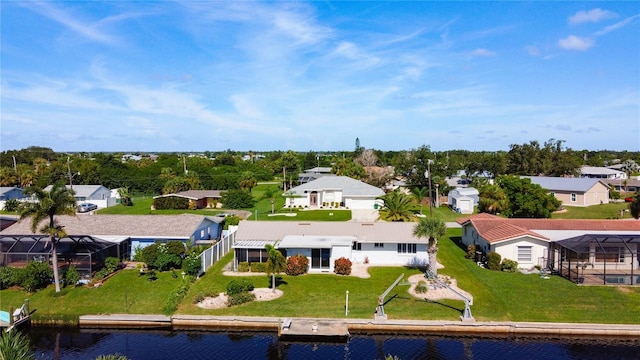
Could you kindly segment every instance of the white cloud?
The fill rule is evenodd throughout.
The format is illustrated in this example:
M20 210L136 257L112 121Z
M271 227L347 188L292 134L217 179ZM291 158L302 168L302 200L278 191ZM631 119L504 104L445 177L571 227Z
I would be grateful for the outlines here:
M618 16L616 13L598 8L587 11L579 11L575 14L567 19L570 24L580 24L588 22L593 22L595 23L607 19L615 18Z
M623 20L615 24L606 27L599 31L595 33L596 36L600 36L619 29L624 27L632 22L636 19L640 18L640 14L634 16L626 18Z
M558 40L558 43L561 48L568 50L585 51L592 47L595 43L595 41L591 39L587 38L580 37L573 35L571 35L566 38Z
M471 53L472 56L486 56L484 57L495 56L496 54L496 52L483 48L480 48L473 50Z

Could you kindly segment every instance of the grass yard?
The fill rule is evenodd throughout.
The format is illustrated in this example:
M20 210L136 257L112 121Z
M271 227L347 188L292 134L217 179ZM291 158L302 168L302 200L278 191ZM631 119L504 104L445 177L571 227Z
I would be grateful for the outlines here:
M0 309L7 311L10 306L16 308L22 305L24 299L29 299L31 311L36 310L33 316L34 321L42 322L51 319L60 320L71 323L75 323L80 315L93 314L127 313L144 314L162 314L169 294L180 285L181 279L172 278L171 272L158 273L158 280L151 282L144 276L140 276L138 270L123 270L103 283L103 286L96 288L78 287L74 288L68 287L56 294L53 285L45 289L32 294L19 290L0 290Z
M561 213L553 213L551 218L558 219L624 219L631 219L632 217L629 211L624 211L629 209L629 203L620 202L618 203L613 203L594 205L587 207L578 207L564 206L566 211ZM622 217L621 214L621 209L622 211Z
M465 251L455 244L460 235L460 229L449 230L450 238L440 240L438 259L446 266L439 272L457 278L459 287L473 294L474 304L471 309L474 317L479 321L528 321L559 322L626 323L636 324L640 322L640 287L592 286L579 286L555 275L545 280L534 274L508 273L492 271L478 267L475 263L464 258ZM349 289L349 309L351 318L372 318L377 302L377 298L403 272L406 278L419 271L402 267L381 267L369 269L372 277L368 279L339 276L332 274L317 274L294 277L281 275L282 283L277 287L285 293L281 298L268 302L255 302L231 308L207 310L198 308L192 301L196 294L207 292L217 293L225 291L226 284L234 278L222 275L223 260L215 266L193 286L178 310L178 313L222 315L297 317L344 317L345 293ZM458 320L464 307L463 300L447 300L429 302L412 297L407 292L407 286L397 286L388 294L384 312L392 319L435 319ZM256 287L268 287L271 279L266 276L250 277Z

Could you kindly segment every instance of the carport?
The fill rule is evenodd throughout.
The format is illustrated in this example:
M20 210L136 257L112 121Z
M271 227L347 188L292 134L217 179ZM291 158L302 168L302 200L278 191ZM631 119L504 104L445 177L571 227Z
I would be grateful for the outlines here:
M638 258L640 246L640 234L585 234L552 243L553 258L557 260L557 271L564 277L578 284L603 285L640 285L640 264Z

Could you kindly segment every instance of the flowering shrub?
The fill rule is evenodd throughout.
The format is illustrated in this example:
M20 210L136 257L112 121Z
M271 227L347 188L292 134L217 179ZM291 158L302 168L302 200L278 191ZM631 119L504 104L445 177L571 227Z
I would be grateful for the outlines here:
M287 260L287 264L285 272L288 275L292 275L292 276L305 274L308 270L309 261L307 257L301 254L298 254L294 256L290 256Z
M352 263L349 259L342 257L337 259L336 259L334 263L334 271L336 274L343 275L349 275L351 272L352 267Z
M501 270L501 255L495 252L489 252L487 255L487 265L490 270L499 271Z
M510 259L506 258L502 260L501 266L501 270L507 272L516 272L518 267L518 262Z

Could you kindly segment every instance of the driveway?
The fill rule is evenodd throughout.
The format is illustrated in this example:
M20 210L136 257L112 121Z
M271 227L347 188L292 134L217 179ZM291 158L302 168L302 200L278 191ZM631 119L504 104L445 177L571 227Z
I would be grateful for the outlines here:
M351 222L373 222L377 220L379 216L378 211L379 210L363 209L353 209L351 210L352 214L352 217Z

